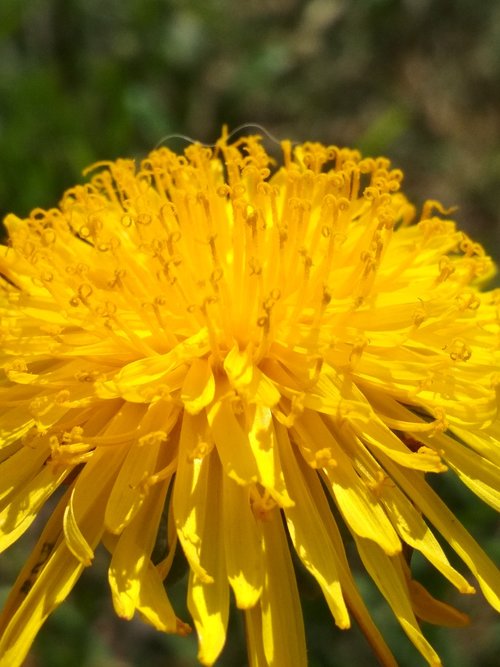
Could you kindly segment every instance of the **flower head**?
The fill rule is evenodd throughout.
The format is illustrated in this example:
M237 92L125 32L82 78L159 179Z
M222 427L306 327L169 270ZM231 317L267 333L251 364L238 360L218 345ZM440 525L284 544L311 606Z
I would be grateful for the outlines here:
M188 606L199 637L199 660L211 666L224 646L231 588L237 607L244 610L251 666L307 665L304 632L289 543L321 588L337 626L347 628L355 617L383 665L396 664L356 588L337 523L343 522L352 535L362 561L412 642L432 666L441 662L421 631L419 619L449 626L466 623L465 615L432 597L412 576L406 546L418 551L463 594L475 589L451 564L435 534L439 534L468 566L490 604L500 609L498 571L424 477L451 469L476 495L496 509L500 507L499 472L500 294L480 287L495 269L482 247L460 232L437 202L427 202L419 219L400 189L402 174L383 158L362 158L357 151L309 143L282 142L283 162L278 167L253 135L231 143L225 134L212 148L191 144L181 156L166 148L153 151L138 167L128 159L95 165L91 181L66 192L58 208L33 211L28 219L7 216L8 245L0 248L0 362L4 372L0 382L0 549L18 540L56 490L58 499L37 544L14 585L0 619L0 666L21 664L38 629L53 609L65 599L101 541L110 552L109 581L115 611L126 619L138 613L159 631L186 633L190 627L176 616L163 585L177 547L183 550L189 565ZM168 550L158 558L154 545L160 531L168 531Z

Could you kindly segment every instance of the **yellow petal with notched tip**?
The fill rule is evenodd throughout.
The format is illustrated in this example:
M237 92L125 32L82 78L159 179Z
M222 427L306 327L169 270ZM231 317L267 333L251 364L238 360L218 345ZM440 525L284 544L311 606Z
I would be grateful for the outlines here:
M419 509L439 531L444 538L468 566L478 581L485 596L490 604L500 612L500 574L494 563L490 560L471 536L459 522L453 514L424 480L415 473L407 470L398 470L385 460L385 465L389 472Z
M175 615L167 599L162 584L155 593L150 581L161 581L150 560L167 491L167 482L153 486L136 516L124 530L114 546L108 576L115 609L118 615L128 619L132 618L136 610L141 610L143 614L159 620L163 612L168 611L161 624L173 632L176 627ZM145 593L147 589L151 606L145 605ZM156 628L159 622L155 619Z
M226 570L224 548L224 529L221 496L221 467L214 451L207 456L206 467L210 484L205 488L206 494L205 503L206 511L199 524L200 554L200 563L203 569L212 574L213 581L208 582L206 578L201 578L194 572L190 573L188 592L188 608L193 618L198 636L199 647L198 658L203 665L212 665L218 657L225 643L229 608L229 589Z
M261 529L251 509L249 488L241 486L229 478L223 477L223 488L224 543L227 575L235 596L236 604L239 608L248 609L256 604L260 597L262 590L264 571L264 561Z
M173 510L178 537L190 566L199 579L210 582L214 581L211 573L207 572L201 563L201 536L206 512L211 511L205 504L210 481L208 477L208 454L196 456L196 446L197 440L206 430L206 421L204 415L194 415L184 414L180 438L177 472L173 492Z
M336 502L347 524L352 531L362 537L366 537L375 541L389 554L398 553L401 549L401 544L393 527L389 521L382 507L375 497L361 481L354 469L350 460L325 424L320 416L308 409L295 422L294 427L299 437L312 449L329 448L335 467L325 468L325 473Z
M282 427L278 427L280 448L288 488L295 499L295 506L286 508L285 513L289 532L296 551L305 566L316 579L321 587L336 623L339 627L344 629L350 627L350 619L344 600L338 568L339 557L335 550L324 525L323 518L318 512L305 478L303 477L290 444L286 430Z
M405 542L422 553L461 593L475 593L474 589L460 573L451 566L443 550L427 525L411 503L397 487L386 487L383 492L381 500L392 523Z

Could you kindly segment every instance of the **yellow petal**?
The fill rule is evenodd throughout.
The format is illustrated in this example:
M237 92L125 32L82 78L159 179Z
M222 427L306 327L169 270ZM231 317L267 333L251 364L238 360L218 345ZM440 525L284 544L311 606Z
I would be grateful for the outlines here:
M69 492L61 500L51 516L34 550L25 565L12 589L0 618L0 667L17 667L21 665L39 629L49 615L68 595L84 568L83 564L69 551L64 541L60 539L62 522L64 510L69 499ZM85 532L91 548L95 547L101 536L103 524L94 519L96 505L90 504L86 515L83 519ZM102 494L95 500L102 505Z
M8 501L8 497L40 471L45 461L50 456L50 450L47 444L34 449L26 446L20 449L7 459L0 463L0 506L4 507Z
M474 493L498 512L500 508L500 467L477 454L464 445L443 434L437 434L432 442L425 440L428 444L442 449L444 458L451 468L458 476Z
M452 429L453 433L457 435L460 439L473 449L496 465L500 467L500 449L497 444L500 440L500 425L494 423L487 430L471 429L461 429L454 427Z
M380 663L386 667L397 667L397 663L380 632L374 623L359 593L352 575L351 569L346 556L342 537L331 511L330 506L316 471L313 470L298 458L297 462L305 479L314 503L323 522L327 533L332 542L334 551L338 559L337 563L344 596L347 602L349 610L355 617L361 629Z
M196 573L198 578L209 582L213 581L212 573L208 573L201 564L201 538L206 512L213 510L206 505L209 484L208 473L208 459L211 454L206 454L203 458L193 457L193 451L196 452L198 438L202 437L206 430L206 420L204 415L190 415L186 413L183 418L179 447L178 464L173 493L173 511L178 537L191 568Z
M262 612L260 602L253 607L245 610L245 620L246 638L248 661L248 667L269 667L264 653L262 629Z
M3 410L0 422L0 451L9 445L21 439L30 429L35 423L33 419L28 417L26 413L26 407L24 402L18 407Z
M184 405L185 410L191 414L196 414L211 403L215 394L215 381L210 364L207 359L194 359L191 363L183 383L181 393L181 399Z
M248 609L256 604L261 595L263 582L263 553L261 532L250 506L249 488L240 486L224 475L223 480L224 542L227 570L227 575L234 592L236 604L239 608Z
M312 451L326 448L330 450L332 458L337 463L335 467L325 468L325 474L330 484L334 498L344 519L351 530L359 536L374 540L389 554L398 553L401 549L400 541L392 525L388 519L381 505L355 471L350 460L325 424L322 418L317 413L307 410L294 422L294 429L302 440Z
M248 407L248 417L251 424L248 433L249 443L255 459L258 472L258 480L263 487L267 489L272 497L277 501L280 506L291 506L295 503L290 497L282 472L279 453L279 449L277 445L274 422L271 410L267 407L256 405Z
M278 425L277 430L284 469L286 476L287 487L295 500L295 506L284 508L289 532L296 551L305 566L316 579L321 587L332 614L338 627L345 629L350 627L349 615L344 600L338 570L338 556L326 531L325 524L313 500L305 478L303 477L291 447L286 429Z
M415 453L409 452L407 447L403 443L383 422L366 400L358 389L353 388L353 395L357 399L352 402L346 402L346 415L350 424L360 439L376 452L382 452L388 456L397 463L408 468L430 472L443 472L446 468L441 461L439 454L429 449L425 448Z
M249 403L254 403L266 407L273 407L279 402L281 395L275 385L255 364L252 351L248 350L241 352L236 345L228 352L224 360L224 368L232 386L238 393L241 396L247 399Z
M417 507L437 529L470 569L478 581L485 596L490 604L500 612L500 573L493 563L439 497L429 486L423 478L414 472L400 468L384 457L382 462L391 476L400 486Z
M428 424L409 410L392 399L386 398L383 403L384 412L391 416L401 420L407 420L406 430L410 433L419 432L418 438L430 448L437 450L450 467L471 490L483 500L495 509L500 512L500 457L495 456L496 451L489 447L488 435L483 433L481 437L458 430L465 443L472 442L471 446L478 447L480 453L475 452L463 443L436 428L432 430L432 424ZM431 426L431 430L419 430L423 427Z
M156 468L159 451L163 436L155 438L143 438L133 441L120 468L114 484L106 507L105 520L106 526L109 531L118 534L133 518L143 503L146 491L141 485L152 475Z
M167 491L168 482L152 486L144 503L130 524L126 527L114 546L108 576L116 614L130 620L137 609L158 631L175 632L177 628L177 619L165 592L159 573L151 562L150 557L155 541Z
M209 351L207 331L202 329L178 345L169 352L162 355L154 354L154 350L149 349L143 350L147 353L144 358L132 362L126 365L110 379L104 379L96 382L96 392L99 397L105 399L120 397L132 402L147 402L156 391L165 390L173 391L181 388L186 374L187 368L184 362L191 361L193 357L201 357ZM136 342L139 347L142 341L137 338Z
M7 623L0 640L0 667L17 667L22 664L38 631L49 615L67 596L72 589L80 575L84 566L72 556L62 542L49 559L45 568L28 594ZM42 553L39 559L44 559L46 555Z
M223 649L226 638L229 604L229 590L227 582L224 578L216 578L213 583L208 584L190 570L188 590L188 607L195 625L199 640L198 660L203 665L213 665Z
M468 583L450 564L444 552L419 512L415 510L414 506L388 476L385 471L360 440L354 437L348 442L352 445L350 453L356 469L369 488L371 488L383 506L391 523L401 537L407 544L421 552L446 577L463 593L475 593L474 589Z
M46 501L60 485L68 474L70 470L60 470L56 472L51 466L45 465L36 476L27 483L18 487L17 493L9 498L9 502L0 513L0 553L18 539L29 527Z
M451 566L443 550L430 529L420 515L402 492L395 486L385 485L381 496L381 500L392 523L405 542L412 547L419 551L462 593L475 593L474 589L460 573Z
M213 404L208 410L208 421L212 435L216 445L218 453L226 474L240 484L249 484L257 481L259 476L255 459L249 441L247 433L236 418L230 400L222 398Z
M197 632L199 644L198 659L203 665L212 665L218 657L225 643L229 608L229 589L225 564L222 497L220 490L222 475L220 463L214 450L207 458L206 471L207 481L205 503L207 509L199 526L200 552L200 562L203 569L212 574L214 580L208 584L206 578L200 578L194 571L190 572L188 591L188 608L193 618Z
M391 607L406 634L427 661L433 667L438 667L442 664L438 655L422 634L411 605L410 596L400 561L401 556L388 557L377 544L365 539L355 538L360 556L368 572Z
M63 522L63 527L67 546L74 556L85 566L90 566L94 556L94 552L86 539L82 533L79 527L75 517L73 501L75 489L73 489L67 506L64 513Z
M292 665L296 667L307 667L307 657L302 614L295 576L280 512L276 509L267 514L262 524L264 539L266 564L265 569L265 581L261 599L262 617L262 628L264 652L269 665Z
M122 462L124 454L122 447L98 448L80 473L73 485L68 505L64 513L62 525L69 550L82 564L89 565L93 556L94 543L93 538L97 531L100 535L104 529L104 514L116 472Z
M160 575L155 567L150 562L142 576L140 589L137 597L136 606L140 614L151 626L160 631L185 635L191 632L191 627L177 618L167 595Z

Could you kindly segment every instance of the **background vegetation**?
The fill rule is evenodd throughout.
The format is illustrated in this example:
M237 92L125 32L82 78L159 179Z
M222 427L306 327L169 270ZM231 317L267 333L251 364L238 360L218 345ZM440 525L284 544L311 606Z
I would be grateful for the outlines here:
M360 147L364 152L386 154L406 173L406 190L419 205L427 198L440 199L447 206L458 205L456 220L500 259L500 1L489 0L145 0L1 0L0 5L0 219L10 210L24 216L33 208L55 206L65 188L80 180L82 169L93 161L128 156L140 158L168 135L181 133L210 143L216 139L224 122L233 128L247 122L259 123L278 138L309 139ZM27 667L130 667L143 665L195 666L196 641L161 636L139 623L115 620L105 582L106 555L101 553L68 602L47 624L28 659ZM480 599L456 600L439 578L431 576L417 560L416 567L442 595L480 618L471 630L428 632L447 664L456 667L494 667L500 650L500 629L495 616ZM304 575L302 581L311 667L375 663L359 634L336 632L312 582ZM440 490L493 556L499 556L499 527L494 517L454 483L440 481ZM411 667L423 664L391 619L391 614L360 573L360 583L402 665ZM29 537L0 559L0 598L4 597L33 538ZM231 624L227 649L219 664L226 667L246 665L242 628L236 615ZM182 609L185 580L174 585L175 602Z

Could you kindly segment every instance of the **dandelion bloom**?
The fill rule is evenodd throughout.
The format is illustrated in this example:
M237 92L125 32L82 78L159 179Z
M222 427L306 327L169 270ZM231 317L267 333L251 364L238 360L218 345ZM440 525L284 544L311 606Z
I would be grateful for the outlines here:
M211 148L191 144L182 156L164 147L154 151L138 166L128 160L96 164L91 182L67 190L58 208L33 211L28 219L7 216L8 244L0 249L1 292L0 545L3 551L25 532L54 493L49 520L12 589L0 618L0 665L20 665L43 621L67 596L101 542L110 553L109 582L116 614L129 620L136 613L160 631L184 634L191 628L175 614L163 584L177 549L182 549L189 565L188 607L198 635L200 663L213 665L225 643L230 594L244 613L250 666L305 666L307 662L302 616L290 549L319 583L337 627L348 628L354 616L383 665L397 664L356 588L338 525L350 531L361 560L413 644L431 665L440 665L439 657L421 632L420 620L451 626L467 623L467 616L435 598L412 577L409 551L417 550L463 594L476 591L450 562L440 542L446 541L468 567L491 606L500 609L498 570L428 483L426 476L451 469L477 496L497 510L500 506L499 475L500 294L480 288L495 270L484 249L459 230L436 201L425 204L420 217L399 189L402 176L385 158L362 158L357 151L309 143L282 142L283 163L277 166L255 136L232 141L225 135ZM160 558L154 554L158 534L167 531L168 547Z

